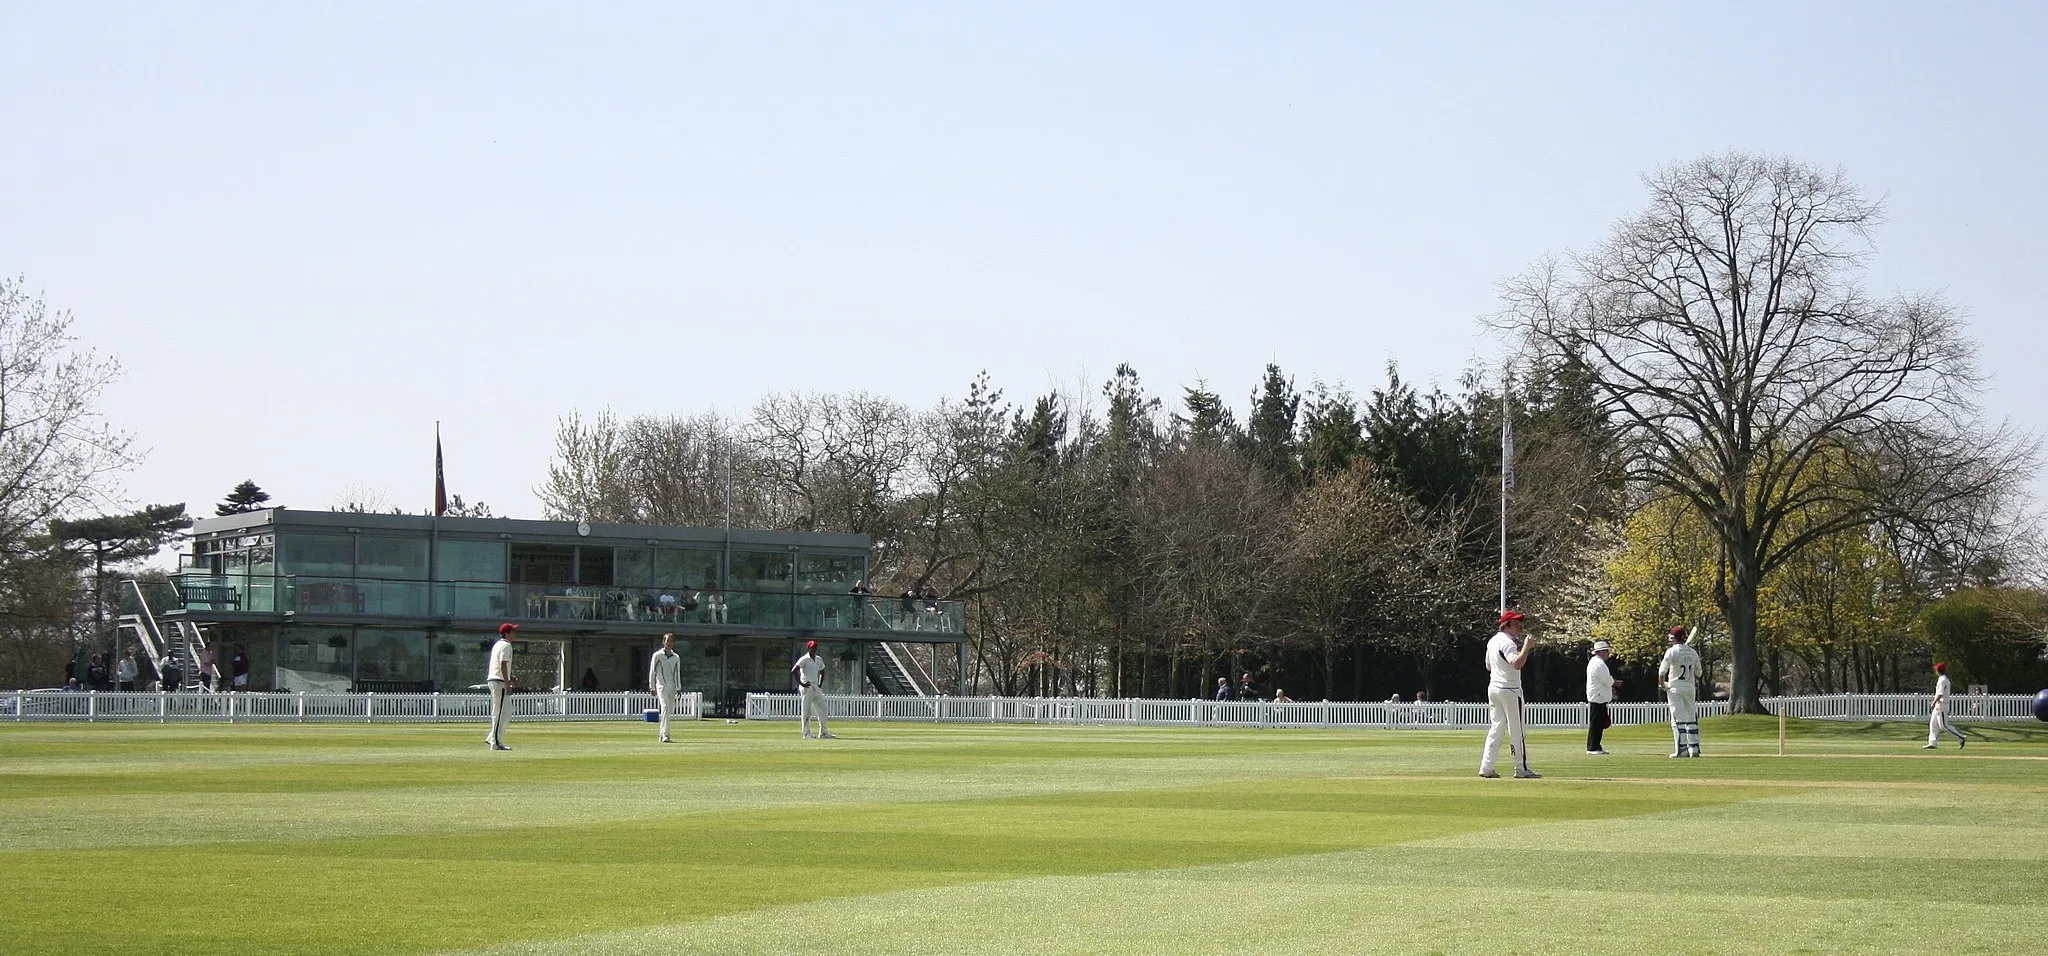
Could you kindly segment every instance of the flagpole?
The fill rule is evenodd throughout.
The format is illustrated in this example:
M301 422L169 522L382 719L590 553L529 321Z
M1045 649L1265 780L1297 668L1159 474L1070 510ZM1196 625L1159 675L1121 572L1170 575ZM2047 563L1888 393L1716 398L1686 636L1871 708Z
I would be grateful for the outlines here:
M438 524L445 493L445 485L440 434L440 423L437 419L435 423L435 500L430 510L431 514L427 606L429 616L435 616L438 611L437 561L438 555Z
M1505 365L1503 371L1501 408L1502 416L1502 463L1500 497L1500 516L1499 604L1501 613L1506 613L1508 602L1508 495L1514 481L1512 428L1509 408L1508 387L1508 370Z

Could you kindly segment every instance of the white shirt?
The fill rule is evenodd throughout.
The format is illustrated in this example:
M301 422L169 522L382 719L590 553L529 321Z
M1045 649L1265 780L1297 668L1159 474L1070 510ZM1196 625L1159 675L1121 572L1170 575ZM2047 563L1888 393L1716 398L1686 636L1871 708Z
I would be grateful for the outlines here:
M650 662L648 678L648 686L652 689L673 693L679 689L681 684L681 655L664 649L658 649L654 653Z
M1669 648L1660 663L1658 672L1660 679L1664 680L1672 689L1692 689L1701 673L1702 665L1698 653L1687 644L1676 644Z
M1597 656L1590 658L1587 669L1586 692L1588 702L1597 703L1608 703L1612 701L1614 680L1605 660Z
M1521 670L1514 666L1513 661L1520 651L1520 641L1503 631L1497 633L1488 641L1486 652L1486 665L1490 674L1488 689L1521 690Z
M811 687L819 687L823 666L822 659L808 652L797 660L792 670L798 673L800 685Z
M486 681L507 679L511 672L512 642L501 636L492 646L488 663Z
M138 666L132 658L122 657L117 666L118 681L131 682L137 677Z
M1952 687L1950 679L1946 674L1940 674L1938 678L1935 690L1935 702L1937 706L1945 705L1946 699L1950 694Z

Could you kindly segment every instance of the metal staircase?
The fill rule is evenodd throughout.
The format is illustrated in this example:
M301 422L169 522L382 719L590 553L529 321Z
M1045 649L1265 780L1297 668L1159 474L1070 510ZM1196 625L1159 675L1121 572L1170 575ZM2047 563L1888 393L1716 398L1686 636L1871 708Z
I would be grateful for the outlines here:
M894 696L934 696L936 684L906 648L899 648L887 642L879 642L873 646L875 650L867 655L866 676L879 694Z
M179 687L166 689L184 691L211 690L204 678L203 663L207 649L207 639L202 627L181 619L171 621L168 634L154 615L138 582L130 578L127 582L140 609L140 613L119 615L117 627L134 636L147 652L151 663L161 671L163 663L168 660L176 662L182 674Z

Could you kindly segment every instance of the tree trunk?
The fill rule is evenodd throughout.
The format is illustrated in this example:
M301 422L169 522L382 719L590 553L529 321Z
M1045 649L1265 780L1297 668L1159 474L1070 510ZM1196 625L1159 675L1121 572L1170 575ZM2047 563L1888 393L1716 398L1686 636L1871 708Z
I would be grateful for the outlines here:
M1759 714L1766 713L1759 700L1759 660L1757 639L1759 575L1751 562L1741 555L1730 560L1731 587L1724 612L1730 629L1732 676L1730 691L1730 713Z

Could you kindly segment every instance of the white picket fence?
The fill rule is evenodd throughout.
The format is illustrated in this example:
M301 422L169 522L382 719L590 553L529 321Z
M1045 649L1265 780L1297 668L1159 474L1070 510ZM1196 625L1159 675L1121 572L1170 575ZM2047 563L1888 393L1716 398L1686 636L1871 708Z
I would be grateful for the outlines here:
M478 693L275 693L15 691L0 693L0 720L116 722L302 722L415 723L488 721L490 696ZM645 711L657 707L653 694L636 692L599 693L559 692L555 693L516 693L510 696L511 719L566 721L641 719ZM678 697L677 719L696 719L702 715L702 695L695 692Z
M1486 726L1490 720L1486 703L1300 702L1281 703L1138 699L860 696L826 696L827 715L835 719L968 723L1301 728L1460 729ZM0 720L116 722L459 722L488 720L490 700L486 694L113 692L0 691ZM1767 709L1801 719L1925 721L1931 709L1930 695L1852 695L1764 698ZM637 719L657 705L651 693L516 693L510 698L514 720L572 721ZM1956 721L2033 721L2032 698L2025 695L1952 696L1948 713ZM1586 703L1526 703L1523 720L1532 728L1584 728L1589 717ZM745 716L758 720L796 720L800 704L797 694L748 694ZM1610 704L1609 713L1615 725L1662 724L1669 720L1668 706L1660 701ZM679 697L678 719L697 719L704 713L701 693ZM1700 716L1726 714L1725 702L1702 702Z
M1044 724L1298 728L1364 728L1405 730L1458 729L1488 726L1490 718L1486 703L1302 702L1278 703L1140 699L826 696L827 715L834 719L959 723L1040 723ZM1787 706L1789 717L1864 720L1926 720L1932 703L1928 695L1836 695L1823 697L1766 698L1762 703L1772 712ZM2032 720L2031 698L2021 695L1951 697L1950 714L1956 720ZM1585 728L1590 717L1587 703L1525 703L1524 723L1531 728ZM793 694L748 694L746 717L761 720L796 720L801 700ZM1625 702L1608 705L1615 726L1668 723L1670 707L1662 702ZM1699 716L1725 716L1728 704L1717 701L1698 704Z

